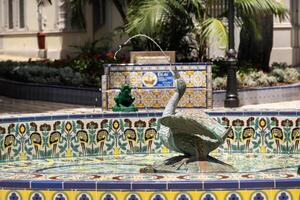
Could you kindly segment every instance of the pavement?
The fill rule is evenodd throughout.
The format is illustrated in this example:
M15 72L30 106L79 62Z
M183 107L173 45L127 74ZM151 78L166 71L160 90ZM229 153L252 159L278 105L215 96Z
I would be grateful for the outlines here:
M41 58L33 57L22 56L8 55L4 54L0 54L0 61L12 60L15 61L28 61L29 59L34 60L41 60Z

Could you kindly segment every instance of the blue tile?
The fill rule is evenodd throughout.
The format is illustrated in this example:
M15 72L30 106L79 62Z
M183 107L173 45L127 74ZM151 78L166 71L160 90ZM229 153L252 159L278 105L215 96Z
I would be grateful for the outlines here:
M279 114L279 112L271 111L262 111L262 113L260 113L264 116L278 116Z
M99 181L101 182L97 182L97 190L131 190L131 182L127 181L118 182L116 181Z
M275 180L276 186L276 188L300 188L300 179L298 178L294 179L279 179Z
M52 116L36 116L35 119L37 121L47 121L52 119Z
M52 115L52 120L64 120L68 119L68 115L54 115L53 117Z
M206 114L208 114L210 116L224 116L225 114L225 112L206 112Z
M134 118L138 117L138 113L136 112L132 112L130 113L122 113L121 116L123 117L130 118Z
M203 185L202 181L183 181L179 182L175 181L177 182L173 181L175 182L169 182L168 185L168 190L202 190L203 186Z
M162 117L163 112L155 112L156 117Z
M64 182L64 189L79 189L92 190L96 190L96 182L94 181L68 181Z
M32 181L31 184L31 189L63 189L63 182L61 181L57 181L46 180L42 181Z
M8 188L23 189L30 189L30 181L20 180L2 180L4 181L0 181L0 188Z
M19 122L31 122L36 121L36 118L34 117L20 117L19 120Z
M243 116L244 114L244 112L238 112L235 111L231 112L226 112L225 115L228 116Z
M153 182L147 181L149 182L143 181L139 182L133 182L132 185L132 190L166 190L167 188L167 182L155 182L151 181Z
M138 118L144 118L148 116L148 113L146 112L138 112L137 115L138 113Z
M263 114L260 112L249 111L245 111L244 114L244 116L259 116Z
M148 115L150 117L156 117L156 113L152 112L149 112Z
M73 115L74 114L68 116L69 119L85 119L86 118L86 114L77 114Z
M89 114L91 115L86 115L86 118L89 119L102 119L103 117L103 115L101 114Z
M103 113L103 119L110 118L117 118L121 115L118 113Z
M19 118L15 117L16 118L6 118L2 119L2 122L5 123L15 123L19 121Z
M238 180L220 180L218 181L205 181L204 184L204 188L205 190L209 189L208 190L216 189L220 190L218 189L239 189L239 185Z
M275 184L274 180L240 180L240 189L255 189L270 188L274 188Z
M297 116L297 112L295 111L291 112L293 111L281 111L280 110L279 115L284 116Z

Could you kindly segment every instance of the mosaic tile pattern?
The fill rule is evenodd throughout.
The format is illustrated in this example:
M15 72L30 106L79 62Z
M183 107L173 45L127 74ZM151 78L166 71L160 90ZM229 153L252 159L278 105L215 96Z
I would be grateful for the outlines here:
M165 107L169 100L172 95L174 94L175 90L148 89L142 90L137 90L133 89L131 94L135 97L135 101L134 104L137 108L142 109L161 109ZM207 106L206 103L206 91L202 89L187 89L184 96L183 96L178 105L179 108L204 108ZM109 110L115 105L114 98L114 97L118 95L119 91L117 90L110 90L106 92L107 105Z
M299 140L300 142L300 117L282 116L266 117L264 116L242 117L234 118L229 116L225 116L216 118L219 122L226 126L231 126L233 130L231 134L227 138L221 149L228 151L251 152L258 152L263 153L267 152L282 153L299 153L300 151Z
M300 178L296 173L300 154L286 156L278 154L236 154L220 153L213 153L212 156L224 162L233 166L237 171L234 173L189 173L183 169L177 173L171 173L148 174L140 173L141 168L151 165L155 162L162 161L174 156L174 154L148 154L109 156L99 156L70 158L50 159L12 162L4 162L0 164L1 172L0 183L0 187L9 187L39 189L43 188L43 180L56 181L50 186L45 182L45 187L51 187L59 189L80 189L84 185L90 189L102 188L111 189L119 187L110 183L113 181L122 182L121 188L133 189L144 189L156 187L161 189L184 188L190 189L194 188L203 189L213 189L223 187L227 183L231 183L227 186L233 189L275 187L278 179L298 180L297 184L300 186ZM265 180L259 184L254 180ZM188 181L192 185L186 184L182 181ZM153 181L159 185L153 185ZM73 181L83 181L80 183Z
M119 113L111 113L97 114L40 116L32 117L28 116L19 118L0 118L0 160L26 160L42 158L85 156L108 155L133 154L140 153L163 153L169 151L162 144L158 132L160 128L160 124L157 120L162 112L141 112L124 114L122 118ZM300 153L299 143L300 139L300 112L295 112L267 112L263 113L247 112L218 113L214 112L210 113L215 119L225 126L231 126L233 130L219 150L229 152L281 153Z
M80 117L76 115L67 120L42 121L32 122L34 121L0 124L0 160L27 160L40 158L63 157L68 157L94 155L117 155L131 153L161 152L162 148L162 143L157 133L159 129L159 125L156 118L147 118L139 119L135 118L95 119L90 120L84 119L75 119Z
M122 85L126 83L133 87L132 93L136 100L134 103L138 108L156 109L165 107L170 97L174 92L174 86L172 74L169 70L171 66L169 65L156 65L107 65L105 68L105 74L102 79L102 102L103 110L110 110L115 104L114 98L118 93ZM211 71L211 66L205 63L193 63L189 64L175 64L181 76L187 83L187 90L179 106L185 108L210 108L212 105ZM161 76L158 74L167 74Z
M99 192L91 191L69 191L69 190L57 192L58 191L40 191L37 193L33 191L20 190L12 191L4 190L0 190L1 199L6 200L100 200L137 200L141 199L146 200L187 200L191 199L208 200L298 200L300 194L299 190L295 189L291 189L287 190L248 190L232 191L228 190L220 191L162 191L159 192L155 191L139 191L133 192L117 191L119 192L111 191L97 191Z
M235 200L244 199L259 200L263 199L286 200L298 200L300 196L300 179L296 172L296 168L299 162L298 133L300 111L286 112L248 112L209 112L210 115L226 126L233 126L233 132L227 139L224 145L214 152L213 156L240 168L240 173L192 174L188 173L164 174L139 174L139 167L149 164L158 158L163 159L171 155L167 149L161 145L157 131L159 127L157 120L162 112L126 113L121 119L119 113L88 114L73 115L31 116L12 118L0 118L0 145L1 159L8 162L0 163L1 170L0 185L0 199L60 200L115 199L172 199ZM64 168L67 164L75 166L69 166L69 171ZM122 162L128 162L132 165L122 165ZM130 170L129 176L124 170ZM244 152L233 154L230 152ZM276 140L280 140L278 146Z

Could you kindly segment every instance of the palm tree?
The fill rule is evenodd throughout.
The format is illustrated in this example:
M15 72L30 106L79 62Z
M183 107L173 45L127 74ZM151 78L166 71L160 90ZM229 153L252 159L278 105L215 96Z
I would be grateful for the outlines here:
M223 46L227 46L228 40L226 22L228 8L227 8L224 0L155 0L133 0L129 7L128 14L128 24L126 25L126 29L130 36L139 33L145 33L155 38L164 49L181 51L183 45L188 46L190 41L186 38L191 34L196 42L199 51L198 59L202 59L205 58L205 49L207 44L213 41L217 41ZM252 18L258 14L263 14L274 15L284 19L286 11L283 5L275 0L235 0L235 6L238 12L236 12L236 21L239 25L251 27L253 30L257 30L257 22Z

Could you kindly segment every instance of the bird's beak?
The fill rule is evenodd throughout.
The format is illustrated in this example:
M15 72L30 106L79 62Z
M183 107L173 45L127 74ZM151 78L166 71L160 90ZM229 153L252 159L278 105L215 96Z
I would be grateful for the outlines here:
M172 71L174 79L179 79L180 78L180 74L178 73L177 68L176 66L172 66Z

